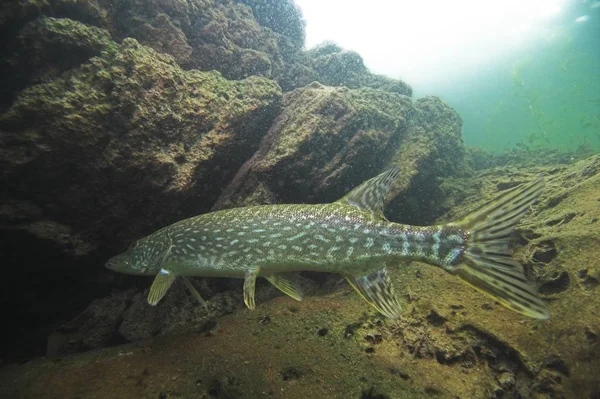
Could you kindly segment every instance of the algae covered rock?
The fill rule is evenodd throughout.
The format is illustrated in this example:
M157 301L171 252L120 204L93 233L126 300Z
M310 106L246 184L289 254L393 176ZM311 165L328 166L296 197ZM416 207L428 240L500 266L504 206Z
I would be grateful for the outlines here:
M2 182L9 189L3 194L30 200L47 211L56 220L88 235L91 241L103 237L113 241L141 234L141 229L134 233L128 226L149 226L147 216L152 214L153 227L164 223L165 211L177 218L171 209L179 209L179 215L186 214L183 204L202 194L202 200L193 200L195 210L209 207L218 194L218 182L234 174L245 158L250 157L278 109L281 90L274 82L255 77L235 82L226 81L218 72L182 71L171 57L161 55L129 38L119 46L104 52L66 77L32 87L22 93L11 108L0 117ZM27 185L20 184L27 175Z
M273 77L281 73L284 61L283 53L294 48L290 39L259 24L248 6L232 1L197 0L189 2L163 0L149 5L146 1L136 0L122 0L116 4L111 14L114 27L114 35L119 38L132 37L156 50L170 54L184 67L205 70L219 70L227 79L240 79L253 75Z
M315 201L332 200L342 196L347 189L376 174L392 156L407 126L409 117L413 110L411 100L404 96L368 89L355 90L323 86L315 82L309 86L286 94L284 98L284 109L262 141L259 150L242 168L224 192L215 207L225 207L258 203Z
M307 77L329 86L343 86L351 88L369 87L389 92L412 96L412 88L403 81L371 73L365 65L361 56L357 52L345 50L333 42L326 42L316 47L296 55L289 64L288 70L282 79L281 84L285 91L305 86Z
M0 58L0 84L4 89L0 98L0 105L10 104L18 92L27 86L53 78L68 70L77 67L90 58L115 45L108 31L65 18L40 17L24 25L13 40L7 44L5 57Z
M387 212L403 222L410 224L431 224L449 209L445 193L441 190L442 178L453 175L460 176L468 172L465 169L464 149L462 143L462 120L456 112L437 97L429 96L415 100L411 123L405 134L402 144L391 160L393 164L401 166L402 170L397 182L391 191Z
M446 176L457 170L462 164L463 153L460 132L462 122L456 113L436 98L425 98L414 103L406 96L368 88L356 89L328 87L315 83L305 88L296 90L285 95L283 112L277 118L268 134L264 137L257 153L243 166L224 192L214 208L218 208L261 203L335 201L352 188L392 164L400 166L403 171L393 191L390 215L409 219L404 211L409 209L419 215L427 212L429 218L442 213L429 198L428 189L436 186L436 177ZM413 201L420 205L408 204L408 196Z
M217 70L229 79L242 79L249 76L256 75L280 79L283 75L289 58L302 48L304 37L304 29L301 17L293 2L270 2L248 1L248 5L231 0L227 1L200 0L186 1L161 0L153 2L138 0L121 0L109 3L93 0L52 0L42 1L10 0L0 5L0 28L3 38L0 44L0 66L5 62L4 58L18 51L20 43L16 40L19 30L29 22L44 16L67 19L87 25L106 29L114 41L131 37L159 52L170 54L178 64L188 69ZM63 58L69 58L68 53L63 53Z
M412 89L405 82L370 73L364 65L362 58L356 52L346 51L331 42L304 52L304 22L300 11L292 1L252 0L227 1L204 0L181 1L161 0L150 2L142 0L118 0L109 4L95 0L53 0L39 1L11 0L5 5L0 5L8 17L0 21L0 30L4 38L0 44L0 72L5 71L7 76L19 68L11 60L15 53L23 58L32 52L19 51L21 43L17 38L19 30L29 22L44 16L72 20L72 22L105 29L113 40L118 41L131 37L159 52L169 54L185 69L218 70L228 79L241 79L254 75L272 78L286 91L302 87L316 80L326 85L356 88L365 86L410 96ZM68 54L67 47L53 52L52 47L42 52L49 54ZM5 95L4 103L10 104L14 96Z
M293 0L237 0L251 7L254 15L259 24L272 30L289 38L295 47L299 49L304 46L305 34L305 23L301 11Z
M170 56L160 54L128 38L120 45L113 44L96 57L60 77L23 90L10 109L0 115L0 184L4 187L0 196L0 232L3 252L13 265L8 278L18 283L3 292L3 301L14 313L17 324L52 323L57 319L73 317L95 296L110 290L109 281L102 277L102 265L110 254L118 252L133 240L169 223L208 210L219 194L223 181L230 179L245 160L251 156L279 110L281 91L275 82L257 77L229 82L217 72L183 71ZM28 335L45 334L46 330L36 327L23 334L14 330L24 341ZM38 351L37 346L28 344L31 351Z

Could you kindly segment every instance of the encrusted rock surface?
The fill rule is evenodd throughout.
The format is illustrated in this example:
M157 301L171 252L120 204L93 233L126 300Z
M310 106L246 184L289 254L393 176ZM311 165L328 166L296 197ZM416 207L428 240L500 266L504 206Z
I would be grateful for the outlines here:
M269 126L279 107L281 92L274 82L256 76L240 81L227 81L217 72L182 71L170 56L160 55L128 38L120 45L112 47L68 75L24 90L10 109L0 117L2 149L0 159L4 201L20 198L30 200L51 220L82 234L93 247L101 241L123 242L186 214L185 204L193 203L195 213L218 195L222 180L227 180L258 146L263 129ZM27 230L27 222L18 224ZM195 200L198 195L204 196L202 201ZM72 250L77 253L82 247L76 247Z
M116 41L131 37L159 52L170 54L183 69L217 70L229 79L241 79L254 75L272 78L286 91L305 86L315 80L330 85L356 88L365 86L408 95L413 91L405 82L369 73L360 55L329 43L310 51L304 51L304 24L301 13L291 0L221 0L159 0L150 2L143 0L121 0L110 2L91 0L9 0L0 4L0 82L4 89L0 96L0 106L10 105L18 92L41 73L57 75L84 61L86 55L91 56L96 48L73 42L77 34L72 39L57 37L51 29L48 38L31 36L32 26L39 28L40 23L36 20L45 16L65 20L59 24L78 24L90 29L100 28ZM48 70L40 71L35 62L48 62ZM51 44L42 48L42 43Z
M284 109L262 141L259 149L254 155L240 170L214 207L219 208L260 203L287 203L297 201L334 201L349 189L376 174L388 163L400 144L414 109L411 100L407 97L366 88L357 90L324 86L314 83L309 86L286 94L284 98Z
M410 189L413 200L425 200L427 189L436 182L436 178L448 175L462 167L463 153L460 133L462 122L456 113L436 98L429 97L413 102L406 96L368 88L354 89L330 87L315 83L286 94L284 98L284 109L262 141L259 150L240 170L215 204L214 209L262 203L335 201L352 188L392 164L402 167L401 176L391 195L393 204L390 216L395 220L406 216L401 213L406 207L406 199ZM423 206L430 212L436 207L428 203Z
M125 39L121 45L106 40L103 30L90 28L87 32L97 32L104 47L99 54L66 73L22 90L8 111L0 114L0 214L2 250L11 266L9 277L18 283L3 292L4 301L15 313L15 319L30 322L67 317L77 308L81 311L90 299L108 286L98 282L103 263L110 254L120 251L130 242L166 224L208 210L219 194L222 186L253 153L279 110L282 91L274 81L255 76L237 81L226 80L216 71L183 70L170 56L158 53L132 39ZM47 19L36 22L36 26L64 26L64 21ZM31 328L28 334L44 334L43 329ZM82 28L79 23L68 23L70 27ZM26 311L16 311L27 303Z
M384 76L371 74L364 64L362 58L357 52L345 50L334 43L326 42L314 48L299 56L302 64L308 66L313 73L315 79L324 84L334 86L343 86L351 88L368 87L409 96L413 93L410 86L403 81L392 79ZM285 90L286 86L285 82L281 84Z

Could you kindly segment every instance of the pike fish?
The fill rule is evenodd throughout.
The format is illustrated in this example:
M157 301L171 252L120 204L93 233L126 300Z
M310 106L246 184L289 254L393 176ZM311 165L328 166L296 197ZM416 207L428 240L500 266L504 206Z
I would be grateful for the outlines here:
M177 222L135 242L127 251L110 259L105 266L116 272L140 275L156 275L148 296L149 305L156 305L164 296L177 277L181 277L189 290L199 302L207 304L185 276L244 278L243 295L246 307L255 309L255 281L262 276L284 293L297 300L302 300L302 292L294 277L294 272L309 271L337 273L345 277L351 286L371 305L384 316L394 319L401 318L401 303L396 294L387 268L410 261L418 261L439 267L512 310L536 319L549 319L549 311L525 276L521 265L510 256L509 240L517 222L536 200L544 186L541 178L506 191L459 222L429 226L411 226L388 221L383 214L384 198L400 172L398 166L393 168L359 185L336 202L324 204L287 204L240 207L204 214Z

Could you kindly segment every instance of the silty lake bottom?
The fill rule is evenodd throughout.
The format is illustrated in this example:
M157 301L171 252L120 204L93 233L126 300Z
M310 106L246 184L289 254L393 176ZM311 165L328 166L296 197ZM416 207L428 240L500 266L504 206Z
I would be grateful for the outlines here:
M598 79L597 58L571 56L564 67L584 84L579 92L563 93L564 69L554 92L549 85L536 89L526 63L512 69L514 104L496 107L476 140L470 115L434 96L416 97L409 83L369 72L360 55L329 42L306 51L303 17L291 1L263 1L112 2L46 0L38 2L10 1L2 4L0 26L0 149L0 230L5 282L2 292L6 337L0 347L0 398L600 398L600 158L598 154ZM385 215L390 221L421 226L458 221L502 193L542 176L546 182L537 202L524 214L511 238L512 252L550 311L550 320L536 320L513 312L437 267L414 261L388 267L403 310L400 320L385 318L360 297L340 275L304 271L297 278L305 295L299 303L260 278L256 284L256 311L243 305L243 279L191 278L191 283L208 303L200 306L179 277L156 307L146 301L153 277L118 274L103 267L109 258L126 250L132 242L176 221L220 209L261 204L334 202L358 185L394 165L401 170L386 200ZM560 122L548 119L559 107L557 98L567 101ZM521 128L508 118L529 119Z

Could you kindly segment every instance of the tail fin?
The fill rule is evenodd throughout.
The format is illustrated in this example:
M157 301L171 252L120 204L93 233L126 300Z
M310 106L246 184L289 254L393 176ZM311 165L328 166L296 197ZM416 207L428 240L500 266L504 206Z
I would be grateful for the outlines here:
M491 297L505 306L524 315L538 319L548 319L550 315L545 304L538 296L536 291L529 283L524 275L522 266L511 257L508 245L511 234L520 218L535 201L541 192L543 185L543 178L539 178L530 183L519 186L510 190L471 214L458 224L463 229L468 232L469 236L463 258L463 265L456 269L455 274L477 290Z

